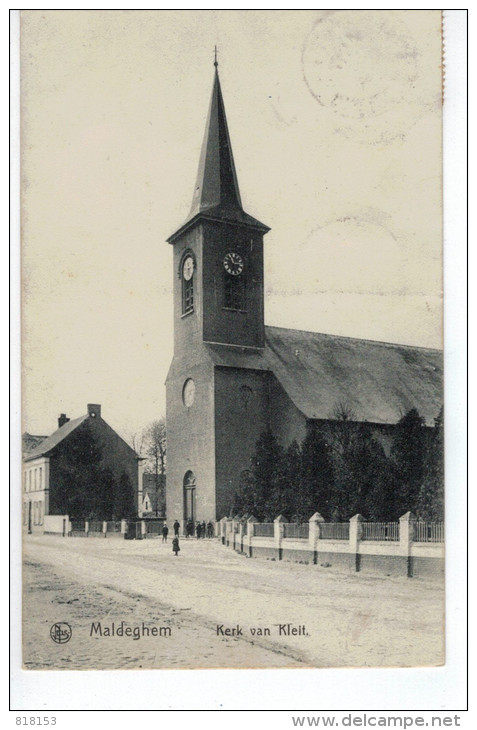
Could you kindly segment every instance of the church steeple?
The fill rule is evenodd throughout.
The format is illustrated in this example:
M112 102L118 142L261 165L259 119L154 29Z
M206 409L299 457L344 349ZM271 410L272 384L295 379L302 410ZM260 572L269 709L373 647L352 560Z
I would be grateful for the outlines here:
M167 240L171 243L200 216L215 220L228 221L257 228L264 232L269 231L268 227L248 214L243 210L228 128L218 71L218 64L215 53L215 69L212 93L200 158L196 184L194 190L192 204L188 217L179 230Z
M215 208L224 212L242 211L242 206L230 139L217 67L216 65L215 70L212 94L201 153L196 184L194 191L190 216Z

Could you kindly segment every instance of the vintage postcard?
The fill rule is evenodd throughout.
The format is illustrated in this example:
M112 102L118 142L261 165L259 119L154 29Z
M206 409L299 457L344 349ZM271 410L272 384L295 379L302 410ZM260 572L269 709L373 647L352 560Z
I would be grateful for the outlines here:
M165 11L131 10L28 10L21 13L21 109L23 666L25 670L352 668L440 667L445 664L444 506L442 121L444 84L441 10Z

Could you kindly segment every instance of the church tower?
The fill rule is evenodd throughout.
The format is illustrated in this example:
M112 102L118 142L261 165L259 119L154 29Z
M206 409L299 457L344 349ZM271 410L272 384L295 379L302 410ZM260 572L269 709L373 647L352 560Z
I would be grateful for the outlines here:
M216 436L218 411L227 419L227 409L218 391L215 363L220 350L260 355L264 347L263 235L270 229L243 210L217 67L215 60L214 82L191 209L185 222L167 241L173 246L174 356L167 380L167 437L168 459L167 488L167 519L215 519L230 499L224 494L231 489L232 478L219 475L221 456ZM224 495L219 509L216 495L222 491ZM238 387L230 383L224 390ZM230 381L232 373L228 370L226 379ZM227 483L218 486L218 479ZM241 462L248 462L248 454ZM240 443L234 446L241 451Z
M175 345L180 347L193 332L203 342L233 345L244 347L264 348L263 276L263 236L269 228L245 212L242 206L216 61L212 94L191 209L187 220L168 240L174 247L174 267L176 274L174 321L176 338Z

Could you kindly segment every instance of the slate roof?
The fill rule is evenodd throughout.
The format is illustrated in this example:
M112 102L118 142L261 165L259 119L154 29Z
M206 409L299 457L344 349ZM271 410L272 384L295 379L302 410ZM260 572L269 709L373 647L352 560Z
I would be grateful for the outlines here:
M24 457L24 461L29 461L49 453L81 424L89 418L87 414L69 421L59 428L51 435L43 440L40 445L35 448Z
M443 402L443 353L438 350L267 326L264 351L257 351L219 346L207 346L215 366L246 368L271 371L298 409L309 419L331 419L336 408L341 404L352 410L356 420L382 424L394 424L412 408L416 408L429 426L433 425Z

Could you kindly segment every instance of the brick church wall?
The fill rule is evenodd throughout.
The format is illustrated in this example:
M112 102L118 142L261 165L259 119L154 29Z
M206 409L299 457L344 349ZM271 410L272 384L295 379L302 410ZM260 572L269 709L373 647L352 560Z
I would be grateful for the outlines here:
M269 420L269 380L270 376L269 372L234 368L224 368L216 367L215 372L215 441L216 457L217 519L229 515L233 505L233 496L239 485L241 472L250 468L250 458L254 453L256 443L261 434L267 427Z
M194 473L196 481L196 519L207 521L215 515L215 466L214 443L214 424L213 411L214 407L213 368L212 363L204 362L191 367L184 360L166 383L167 422L167 467L166 512L168 521L184 518L183 495L184 476L189 469ZM189 378L193 378L195 385L195 395L193 404L189 409L184 405L182 395L184 383Z

